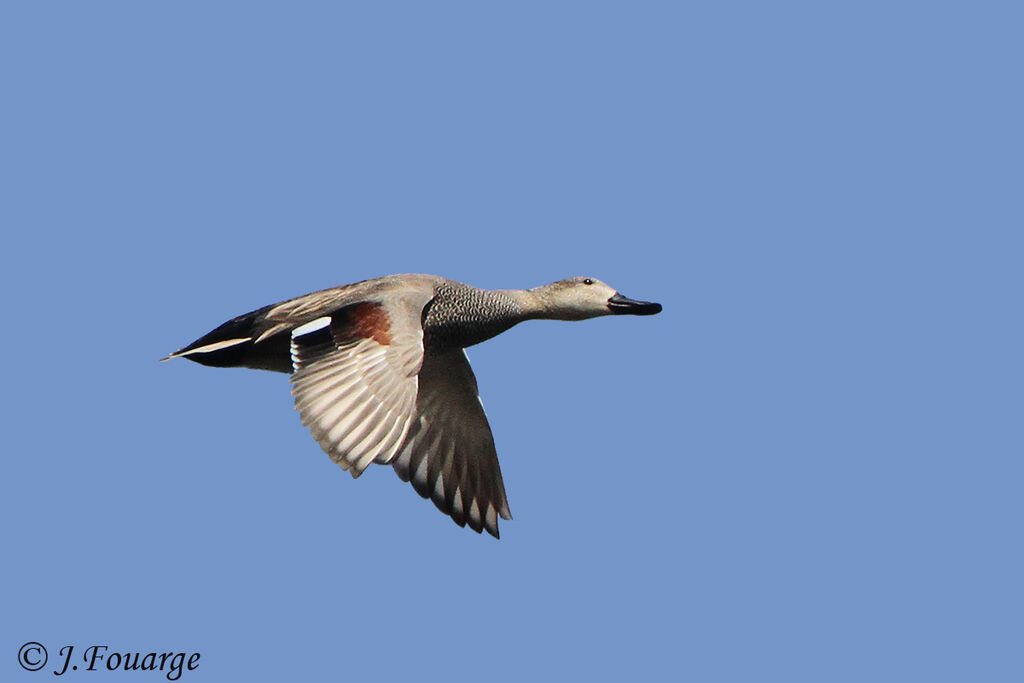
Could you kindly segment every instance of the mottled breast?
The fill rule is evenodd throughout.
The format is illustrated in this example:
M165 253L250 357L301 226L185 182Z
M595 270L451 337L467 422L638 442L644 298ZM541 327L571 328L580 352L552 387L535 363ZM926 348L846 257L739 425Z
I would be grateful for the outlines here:
M423 325L425 350L434 352L467 347L487 340L505 331L523 319L518 304L504 291L482 290L450 281L437 286L435 298L425 307Z

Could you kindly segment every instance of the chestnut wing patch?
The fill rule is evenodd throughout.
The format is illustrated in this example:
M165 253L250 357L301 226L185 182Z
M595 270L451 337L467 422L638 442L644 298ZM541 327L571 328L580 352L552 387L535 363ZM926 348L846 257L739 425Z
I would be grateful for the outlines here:
M362 302L345 307L332 316L331 331L336 342L341 343L356 339L371 339L381 345L390 345L392 340L390 319L382 304L377 302Z
M413 417L418 384L417 375L423 354L422 330L418 324L393 324L392 317L384 303L359 301L297 327L292 332L291 353L294 370L291 377L295 407L319 444L332 459L357 478L371 462L390 463L405 439Z

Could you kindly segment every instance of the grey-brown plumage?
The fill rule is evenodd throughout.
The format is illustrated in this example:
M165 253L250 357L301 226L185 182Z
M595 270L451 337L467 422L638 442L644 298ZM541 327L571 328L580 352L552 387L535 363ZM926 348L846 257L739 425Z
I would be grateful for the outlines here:
M357 478L370 463L392 464L400 477L460 525L498 536L498 518L511 518L491 431L478 396L477 384L463 349L490 338L531 317L576 320L616 313L651 314L661 311L661 305L627 299L593 278L572 278L530 290L483 290L432 275L393 275L317 292L257 310L230 320L167 358L184 357L202 364L220 367L245 367L290 373L296 408L317 441L333 460Z
M523 319L521 307L507 292L482 290L453 281L447 280L435 288L435 298L427 304L423 325L426 348L435 351L442 351L454 348L465 348L487 340L507 330Z

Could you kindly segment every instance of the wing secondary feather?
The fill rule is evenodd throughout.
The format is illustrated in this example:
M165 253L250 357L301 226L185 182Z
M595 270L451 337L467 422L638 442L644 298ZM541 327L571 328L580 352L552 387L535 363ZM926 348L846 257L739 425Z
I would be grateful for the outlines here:
M511 519L492 434L478 392L476 380L464 351L460 349L445 354L425 356L420 370L415 418L393 464L397 474L403 481L410 481L419 495L431 499L439 509L461 526L468 525L477 532L485 530L498 538L498 518Z

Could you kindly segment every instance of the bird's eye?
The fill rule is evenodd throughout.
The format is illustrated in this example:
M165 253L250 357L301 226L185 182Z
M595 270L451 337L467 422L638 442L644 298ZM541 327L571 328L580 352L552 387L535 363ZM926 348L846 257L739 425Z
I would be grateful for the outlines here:
M587 285L591 285L595 282L590 278L586 278L583 280L583 284Z

